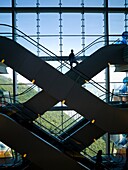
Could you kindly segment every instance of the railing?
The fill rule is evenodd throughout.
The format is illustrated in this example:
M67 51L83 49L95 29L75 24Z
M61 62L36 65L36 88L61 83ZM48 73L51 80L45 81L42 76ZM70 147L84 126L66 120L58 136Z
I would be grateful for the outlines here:
M18 106L23 106L22 104L17 101L17 104L16 105L11 103L8 103L4 101L4 102L0 104L2 104L2 108L8 109L11 108L11 110L15 110L17 115L22 119L20 120L26 121L26 119L27 118L28 120L32 120L33 118L29 115L26 113L28 111L36 115L34 116L38 118L35 120L34 121L35 124L39 126L42 130L44 130L48 132L52 135L56 137L57 137L62 133L66 133L64 132L75 124L79 122L79 121L84 118L80 115L76 113L71 117L68 116L69 118L63 121L63 127L64 127L62 130L61 125L56 125L53 123L51 123L51 120L48 120L43 117L44 116L38 115L36 114L38 113L35 113L31 110L25 107L23 108L26 109L26 112L25 111L22 116L22 111ZM27 117L25 118L24 117L23 115L24 115ZM5 99L6 101L6 98Z
M109 154L102 153L102 167L103 165L104 169L108 170L106 169L114 169L123 167L125 163L125 157L121 154L120 154L117 152L113 152ZM85 149L87 150L82 151L81 154L85 156L87 158L94 162L94 164L96 164L96 160L97 152L99 151L93 150L90 146ZM100 146L99 146L99 150L102 150L103 153L103 148L100 148ZM85 151L89 150L88 151L88 152ZM89 153L90 151L90 155Z
M14 28L18 33L15 34L16 37L20 37L24 39L28 42L36 47L37 47L38 44L39 49L50 57L54 56L55 58L56 56L56 60L61 64L59 67L61 66L66 69L70 69L69 67L69 63L66 61L62 63L61 60L62 59L45 47L39 44L34 40L32 38L25 34L21 31L16 28ZM57 134L61 132L66 130L73 125L79 121L77 120L75 120L71 122L69 120L71 120L70 116L69 119L64 122L62 122L62 124L57 127L54 128L54 130L52 130L52 133L57 130ZM102 43L102 46L104 41L105 36L102 36L98 38L83 49L79 51L76 55L77 58L79 58L82 53L88 50L93 47L94 49L94 45L97 45L98 43ZM111 95L113 94L109 92L103 87L94 81L92 80L87 83L91 84L94 87L100 91L102 91L102 96L101 94L102 98L103 98L103 96L107 94ZM88 77L84 74L79 73L77 70L73 69L74 72L77 72L80 76L81 77L85 79ZM20 93L22 94L16 94L19 95L17 96L22 95L26 93L33 88L31 87L26 90L27 91ZM0 24L0 26L8 27L12 28L12 26L5 24ZM43 118L40 119L42 119L48 123L49 123L49 121ZM61 128L60 128L63 123L64 127L61 131ZM65 124L67 124L68 120L71 123L68 123L70 124L65 126ZM82 117L78 114L79 118L80 116L79 120L81 120ZM50 123L52 127L55 126ZM76 115L75 113L74 118ZM100 45L99 48L101 47ZM101 99L103 100L105 99ZM72 118L73 120L73 117Z
M68 70L70 69L69 64L67 61L63 62L62 64L61 59L60 57L59 57L55 54L49 50L45 47L39 44L34 40L27 35L25 34L21 31L16 28L13 28L20 34L16 33L16 36L17 38L20 37L24 39L28 42L37 47L37 44L40 50L50 57L54 56L55 57L57 61L60 65L55 68L59 68L59 69L63 67L64 73ZM66 125L62 130L61 128L61 124L58 126L56 126L49 121L45 119L40 116L39 117L41 120L38 121L38 120L35 121L36 123L43 127L43 129L47 129L50 133L54 133L55 137L56 136L59 134L60 134L65 131L70 127L76 123L79 121L72 117L65 121L66 122L61 122L64 124L62 125L67 124L68 121L69 121L69 125ZM81 57L80 55L84 52L88 50L91 50L92 52L91 48L94 48L94 45L98 45L99 48L101 48L103 46L105 36L102 36L98 38L83 49L79 51L76 55L77 58ZM94 81L92 80L87 83L92 84L93 88L95 85L95 88L99 89L99 91L102 91L102 95L97 97L102 97L102 100L106 100L105 99L106 97L106 95L104 99L103 98L104 95L108 94L113 95L113 94L109 92L103 87ZM51 125L53 128L54 126L53 130L49 129L46 128L41 125L43 123L40 123L42 120L45 121ZM86 79L87 76L80 73L77 70L73 69L74 72L76 72L82 77ZM0 24L0 26L4 26L12 28L12 26L5 24ZM28 90L24 93L24 92L19 95L22 95L26 93L29 91L29 87ZM75 120L73 121L71 123L69 120L70 120L73 119ZM102 45L102 46L101 46L97 44L101 43ZM81 117L78 119L80 120L83 118ZM77 115L75 113L74 117ZM96 47L95 50L97 49ZM113 44L113 41L112 42Z
M103 167L104 165L106 169L110 169L107 167L111 167L118 166L118 163L116 163L117 159L116 161L115 156L112 155L111 158L111 160L108 159L104 157L103 162ZM88 157L94 164L95 162L95 158L93 161L93 158L87 154L85 154L85 158L87 159ZM17 106L13 105L10 105L14 107L14 109L18 109ZM40 125L40 127L43 125L38 123L40 122L36 122L36 124ZM63 140L59 138L61 142L62 141L63 143ZM20 112L23 110L19 110L19 115L20 113ZM55 137L57 137L55 133L54 136ZM21 118L23 119L22 115ZM113 162L110 161L113 160ZM55 128L57 128L56 126ZM52 135L51 133L50 135ZM61 129L60 130L61 132ZM69 136L70 138L70 135Z
M37 47L38 44L38 48L47 55L52 58L54 56L56 59L57 63L58 62L57 66L60 62L60 65L56 67L55 65L57 64L54 64L54 67L59 70L62 71L62 67L63 69L63 73L67 72L70 69L69 62L66 61L62 62L61 59L62 57L57 56L57 55L42 45L38 43L30 37L27 35L23 33L23 32L16 28L13 28L17 31L16 32L15 36L17 37L20 37L28 42L34 46ZM106 36L102 36L98 38L88 45L83 49L76 53L76 58L80 58L80 56L83 52L87 52L89 49L91 52L91 53L95 51L90 48L94 48L96 50L98 49L96 48L100 48L102 47L104 42L106 41L104 40ZM86 74L81 74L78 70L73 69L73 71L80 75L80 77L83 77L86 81L87 76L88 77ZM5 24L0 24L0 26L12 28L12 26ZM92 84L90 80L89 83L91 83L94 87L95 85L95 84L99 86L101 86L97 84L99 83L97 83L93 80L92 79L93 83ZM95 48L93 47L98 44L101 43L102 43L102 44ZM117 40L111 40L112 44L113 43ZM106 90L105 88L101 87L102 89ZM106 92L104 93L108 93L110 92Z
M66 62L63 63L59 61L62 59L55 54L43 46L39 44L34 40L32 38L25 34L21 31L16 28L14 28L18 33L15 34L16 37L20 37L24 39L28 42L35 46L36 48L38 44L39 49L45 53L50 57L54 56L55 58L56 56L56 60L61 63L62 66L68 68L69 70L69 64ZM92 43L89 45L84 49L83 50L85 51L95 44L97 43L95 42L100 43L96 41L98 41L102 42L101 39L105 37L103 36L101 36L101 37L97 39ZM12 28L12 26L5 24L0 24L0 26L8 27ZM81 51L77 53L77 58L79 53L80 55L81 53ZM18 94L18 96L20 95L22 94ZM25 92L21 93L24 94L24 93Z

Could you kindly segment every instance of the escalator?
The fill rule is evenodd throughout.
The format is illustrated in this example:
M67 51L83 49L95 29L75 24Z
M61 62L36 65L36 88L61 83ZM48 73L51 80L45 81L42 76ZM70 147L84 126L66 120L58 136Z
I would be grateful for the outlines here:
M5 59L5 64L10 67L15 69L15 71L16 71L31 81L34 80L36 85L37 85L41 88L48 94L58 101L62 101L65 100L66 105L73 109L85 117L89 120L96 119L96 121L95 125L96 125L106 131L112 133L119 133L123 132L125 133L127 125L126 110L117 109L110 106L105 103L92 94L88 91L84 89L78 84L73 81L68 77L59 72L51 66L45 62L38 58L32 53L30 52L20 45L13 41L3 37L1 37L0 40L1 49L0 52L0 58L1 60ZM120 55L118 57L122 54L124 46L122 45L112 45L112 49L111 47L109 52L110 54L113 50L113 46L115 48L116 47L115 53ZM109 127L106 121L108 120L109 118ZM118 48L121 49L117 52L116 52ZM33 110L33 108L31 105L31 109ZM99 55L100 51L100 49L98 53ZM113 53L112 57L115 54ZM17 53L18 51L18 55L17 57ZM120 62L120 61L116 59L116 60ZM107 62L105 61L105 63L109 63ZM93 106L93 108L91 107L89 106ZM94 55L97 56L97 54ZM17 59L18 56L18 61ZM29 68L28 66L29 63ZM99 64L98 67L99 69ZM114 119L114 124L113 122Z
M27 159L31 161L31 162L35 164L37 169L57 169L59 170L61 168L62 170L65 169L73 169L80 170L85 169L87 168L83 166L62 152L54 146L50 144L40 137L34 133L30 131L16 122L14 120L3 114L0 114L0 121L1 123L0 134L2 141L12 148L16 150L18 152L23 155L26 155Z
M108 66L108 63L115 64L123 64L125 63L123 59L123 53L124 47L127 45L114 45L110 46L104 47L97 51L89 57L87 58L72 70L68 71L65 75L69 77L82 86L85 82L86 79L88 81L93 77ZM35 106L34 104L38 98L41 99L46 100L44 99L49 100L48 104L47 105L47 109L50 110L51 106L52 105L53 107L56 103L58 103L57 99L51 97L46 91L42 91L41 93L24 103L25 106L28 107L32 106L32 110L35 111L33 110L37 111L42 114L43 113L46 111L45 106L43 110L42 103L38 103L38 106L37 108L33 107ZM53 101L53 105L52 104L52 103ZM38 108L38 110L37 109Z
M12 113L13 112L15 112L15 116L13 113L11 114L10 115L11 119L16 123L20 125L30 132L31 133L36 135L36 136L44 141L50 145L52 147L53 145L55 149L63 153L73 160L77 162L82 165L85 169L93 169L95 165L95 161L90 157L91 158L86 157L81 154L80 154L78 146L75 146L74 144L75 138L74 140L71 136L71 140L67 142L63 142L63 140L56 137L51 136L50 134L43 130L42 129L40 125L36 121L36 125L35 123L26 121L26 112L23 112L21 118L20 116L22 111L16 105L8 104L8 109L10 105L12 109ZM29 158L27 154L27 159L28 159L32 162L30 162L27 160L28 163L28 167L32 166L33 168L33 164L31 163L34 163L34 167L36 164L36 160L31 160L30 157ZM55 150L53 153L53 157L56 153L56 152ZM5 117L7 113L7 112L5 109ZM21 153L22 155L26 155L26 153ZM20 117L20 118L21 119L17 119L17 117ZM18 150L19 152L21 151L19 150ZM4 116L3 113L2 115ZM5 137L6 139L6 134ZM39 156L38 154L37 157ZM17 107L17 111L16 109ZM15 167L14 165L13 167ZM1 110L2 112L2 109ZM4 113L4 110L3 111ZM11 110L10 111L11 113ZM35 153L35 150L34 151ZM44 151L43 152L44 154ZM106 168L107 170L107 167Z
M90 56L88 57L82 62L72 70L71 70L65 74L68 76L79 84L82 85L85 83L85 79L88 83L89 80L101 71L107 67L109 63L114 65L117 64L126 64L126 62L124 60L124 51L127 46L125 45L119 46L115 45L111 45L102 48L98 50ZM81 150L88 146L105 133L106 132L101 129L99 129L90 123L88 126L81 128L82 129L78 131L71 136L75 139L76 139L76 141L83 144L84 145L79 145L79 147ZM109 105L113 106L120 108L124 108L125 109L128 107L127 104L123 103L114 103L114 106L113 104L113 102L109 102ZM90 68L92 69L89 69ZM116 134L116 131L115 132Z
M42 88L44 93L40 92L37 96L41 99L42 96L47 96L46 101L44 99L44 103L39 103L33 97L32 101L30 100L24 104L28 109L33 110L37 113L38 109L42 108L42 104L47 106L48 101L52 100L47 109L45 107L40 111L46 110L50 107L60 101L65 100L66 105L79 113L85 117L89 120L96 120L95 124L89 124L87 131L87 135L85 129L84 130L85 137L84 135L81 144L85 139L89 140L90 133L88 129L93 132L95 136L102 136L105 132L114 133L125 133L127 125L127 114L126 116L127 111L125 110L114 108L106 104L88 91L84 89L78 84L72 80L66 75L64 75L53 68L30 52L23 47L16 43L11 40L7 39L3 37L0 37L0 43L1 47L0 54L0 59L2 60L4 59L6 65L14 69L22 75L31 81L34 80L37 85ZM118 48L116 50L120 48L121 55L124 47L119 45L114 47ZM76 135L76 139L80 138L77 131ZM104 65L106 66L107 62L107 58ZM91 142L95 138L90 138ZM83 133L80 129L79 134ZM118 59L114 62L120 62ZM36 109L37 105L36 104L38 103L38 108ZM17 56L17 51L19 55ZM99 52L98 54L103 54ZM29 63L29 68L27 67ZM107 120L109 122L109 126L108 124ZM112 48L111 50L108 52L111 52ZM50 76L47 75L50 74ZM33 103L33 105L30 104ZM118 53L119 55L119 50ZM85 67L80 67L83 68ZM92 107L89 106L94 106ZM17 58L18 57L18 61Z
M38 58L33 54L15 42L6 38L2 37L0 39L1 48L0 53L0 58L1 60L5 59L5 64L10 67L15 69L15 71L16 71L25 77L30 81L35 80L35 84L36 84L40 87L47 93L51 96L58 101L62 101L65 100L67 105L71 108L75 110L79 113L85 117L90 120L96 118L97 118L97 121L96 125L97 125L106 131L111 132L115 132L122 131L124 130L123 126L121 129L116 126L116 121L114 126L113 122L108 130L106 123L101 123L99 119L101 119L103 114L101 116L102 107L102 106L106 108L108 115L112 108L112 110L114 114L114 116L119 116L120 112L120 110L116 111L118 110L109 106L96 97L88 91L82 88L68 77L59 72L51 66L49 65L45 62ZM116 49L121 49L115 54L119 54L115 57L121 56L120 58L122 58L122 52L124 47L123 45L112 45L111 49L109 52L113 51L113 47L116 47ZM99 107L99 105L101 109L96 109L91 111L89 106L86 107L84 103L84 101L86 101L88 106L88 103L93 103L93 107L95 108ZM98 113L89 114L85 114L85 109L86 111L87 113L92 112L98 110ZM123 115L123 111L125 116L125 111L121 110ZM27 66L27 65L29 62L29 70ZM17 57L17 50L19 55ZM95 105L95 103L97 103L97 107ZM110 112L111 116L113 115ZM95 52L95 56L97 56L96 54ZM100 49L99 52L100 54ZM117 124L119 123L118 121Z
M77 80L77 83L81 84L82 86L85 82L85 80L89 81L90 79L99 73L103 70L109 65L107 64L114 64L112 65L119 64L126 64L126 63L123 58L124 53L124 49L128 46L126 45L119 45L115 44L113 45L109 45L101 48L85 59L77 66L76 66L74 70L71 70L65 74L75 81Z

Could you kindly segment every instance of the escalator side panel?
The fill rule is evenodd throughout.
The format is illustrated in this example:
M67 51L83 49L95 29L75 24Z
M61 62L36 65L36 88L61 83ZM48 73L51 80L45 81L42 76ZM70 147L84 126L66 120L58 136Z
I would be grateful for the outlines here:
M42 114L47 111L51 109L51 107L55 105L57 102L57 100L51 96L46 93L45 91L42 91L40 92L26 102L22 104L24 105L24 106L30 109L37 114L38 117L38 114Z
M99 137L103 136L105 133L105 131L104 131L98 127L93 124L89 124L83 128L72 136L71 135L71 139L70 140L75 143L76 143L77 147L76 148L80 151L91 145L95 140L99 139Z

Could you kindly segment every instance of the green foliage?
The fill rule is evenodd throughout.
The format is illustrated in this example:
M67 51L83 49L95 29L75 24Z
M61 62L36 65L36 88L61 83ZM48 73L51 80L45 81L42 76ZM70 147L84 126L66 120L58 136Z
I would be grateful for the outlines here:
M21 104L22 103L28 100L37 94L37 91L33 89L33 85L29 86L25 84L20 84L22 83L18 84L18 92L17 90L18 96L18 100Z
M90 157L96 156L97 152L100 150L102 150L102 154L105 155L106 155L106 140L105 142L104 137L101 137L93 143L87 148L83 151L86 153L86 154L92 156ZM112 149L112 142L110 142L110 152Z
M0 75L0 89L5 91L9 91L12 95L13 88L12 87L12 80L10 78L6 78L5 76Z
M52 133L56 135L58 135L69 128L70 127L76 122L73 121L76 121L72 118L69 118L71 117L64 112L62 111L48 111L36 120L42 127L43 125L43 129L44 129L51 132Z
M28 91L28 89L31 87L27 85L22 83L18 83L20 84L17 84L17 89L18 87L17 92L18 96L17 94L17 100L22 103L26 101L35 95L37 92L36 90L32 89ZM0 78L0 88L1 90L10 92L11 97L13 94L13 83L11 79L10 78L6 78L6 77L1 75Z
M86 149L86 153L91 156L91 157L96 155L99 150L102 150L103 154L107 153L106 152L106 144L102 137L100 138L93 143L87 148Z

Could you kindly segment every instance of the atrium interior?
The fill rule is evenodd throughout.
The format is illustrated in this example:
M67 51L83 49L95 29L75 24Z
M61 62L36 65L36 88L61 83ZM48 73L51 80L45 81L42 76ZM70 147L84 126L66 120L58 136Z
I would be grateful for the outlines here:
M128 133L128 117L127 113L128 105L128 49L127 45L128 35L128 0L49 0L5 0L0 2L0 169L15 169L70 170L93 170L100 166L105 169L116 170L128 169L127 137ZM97 153L102 150L102 161L97 166ZM75 59L70 61L69 54L73 51Z

